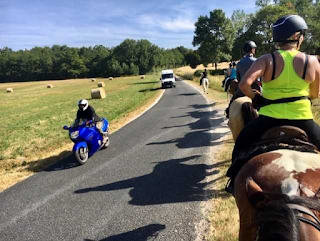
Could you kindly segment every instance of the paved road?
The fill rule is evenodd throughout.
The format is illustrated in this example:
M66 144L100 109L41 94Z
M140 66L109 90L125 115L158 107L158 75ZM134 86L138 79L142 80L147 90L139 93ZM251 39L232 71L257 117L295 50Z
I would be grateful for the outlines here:
M78 166L71 156L48 169L31 177L0 194L0 240L30 240L34 241L41 240L97 240L112 241L119 240L134 241L155 240L168 241L195 240L197 236L197 228L203 217L201 210L202 201L215 196L216 192L206 191L206 177L218 174L218 169L209 162L209 147L215 145L223 134L213 131L224 121L221 112L215 112L213 104L208 104L201 94L182 81L177 81L177 88L167 89L158 104L143 115L111 136L110 147L97 153L84 166Z

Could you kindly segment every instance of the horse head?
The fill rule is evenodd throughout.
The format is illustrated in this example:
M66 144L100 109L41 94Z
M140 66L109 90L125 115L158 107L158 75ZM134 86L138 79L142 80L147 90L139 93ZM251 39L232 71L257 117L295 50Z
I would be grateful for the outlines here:
M234 141L236 140L241 131L247 123L254 119L258 117L258 113L256 109L254 109L252 105L252 101L249 97L245 96L236 99L231 103L229 111L229 120L228 125L232 133Z
M319 200L320 196L320 155L316 153L301 152L290 150L277 150L255 156L242 168L236 178L235 185L235 199L239 210L240 220L240 226L239 241L255 241L273 240L282 241L320 241L320 204Z

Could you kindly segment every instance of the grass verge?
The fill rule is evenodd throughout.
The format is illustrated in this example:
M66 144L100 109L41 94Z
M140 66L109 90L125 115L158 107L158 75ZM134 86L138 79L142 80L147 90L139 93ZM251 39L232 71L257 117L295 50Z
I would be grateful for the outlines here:
M0 84L0 99L5 100L0 102L0 107L3 111L1 119L0 134L1 132L0 145L0 191L4 189L42 169L44 167L64 157L70 153L72 145L67 132L62 129L62 126L71 124L75 118L77 110L77 101L82 98L89 99L89 103L96 109L98 115L109 119L112 132L124 125L129 120L139 113L158 96L162 93L158 77L150 75L143 79L138 76L134 77L116 78L112 80L106 79L96 79L96 82L92 82L91 79L77 79L61 81L49 81ZM107 95L106 99L91 100L90 90L97 87L97 82L105 82L105 88ZM8 86L14 89L14 93L5 93ZM47 88L47 84L52 84L54 88Z

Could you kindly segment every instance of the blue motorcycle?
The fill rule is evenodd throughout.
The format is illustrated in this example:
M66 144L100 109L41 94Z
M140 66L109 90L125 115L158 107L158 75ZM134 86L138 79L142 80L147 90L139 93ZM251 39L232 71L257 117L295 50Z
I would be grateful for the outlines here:
M69 130L69 136L71 140L75 143L73 147L73 151L77 160L80 164L84 164L87 162L88 158L92 156L96 152L103 148L107 148L110 143L108 134L109 126L108 120L102 117L103 125L102 129L106 134L104 143L103 141L103 137L99 131L92 122L93 121L80 120L79 123L73 125L69 127L65 125L62 129Z

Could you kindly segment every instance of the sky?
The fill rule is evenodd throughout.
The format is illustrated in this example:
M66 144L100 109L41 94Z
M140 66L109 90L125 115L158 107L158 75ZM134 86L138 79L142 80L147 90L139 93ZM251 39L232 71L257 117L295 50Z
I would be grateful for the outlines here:
M193 49L192 42L195 29L194 25L200 15L208 15L213 9L222 9L229 18L233 11L239 9L243 10L247 13L256 12L255 0L178 0L109 0L0 0L0 48L8 47L14 50L29 49L38 46L66 45L72 47L103 45L107 47L113 47L119 45L124 39L146 39L162 48L174 48L180 46Z

